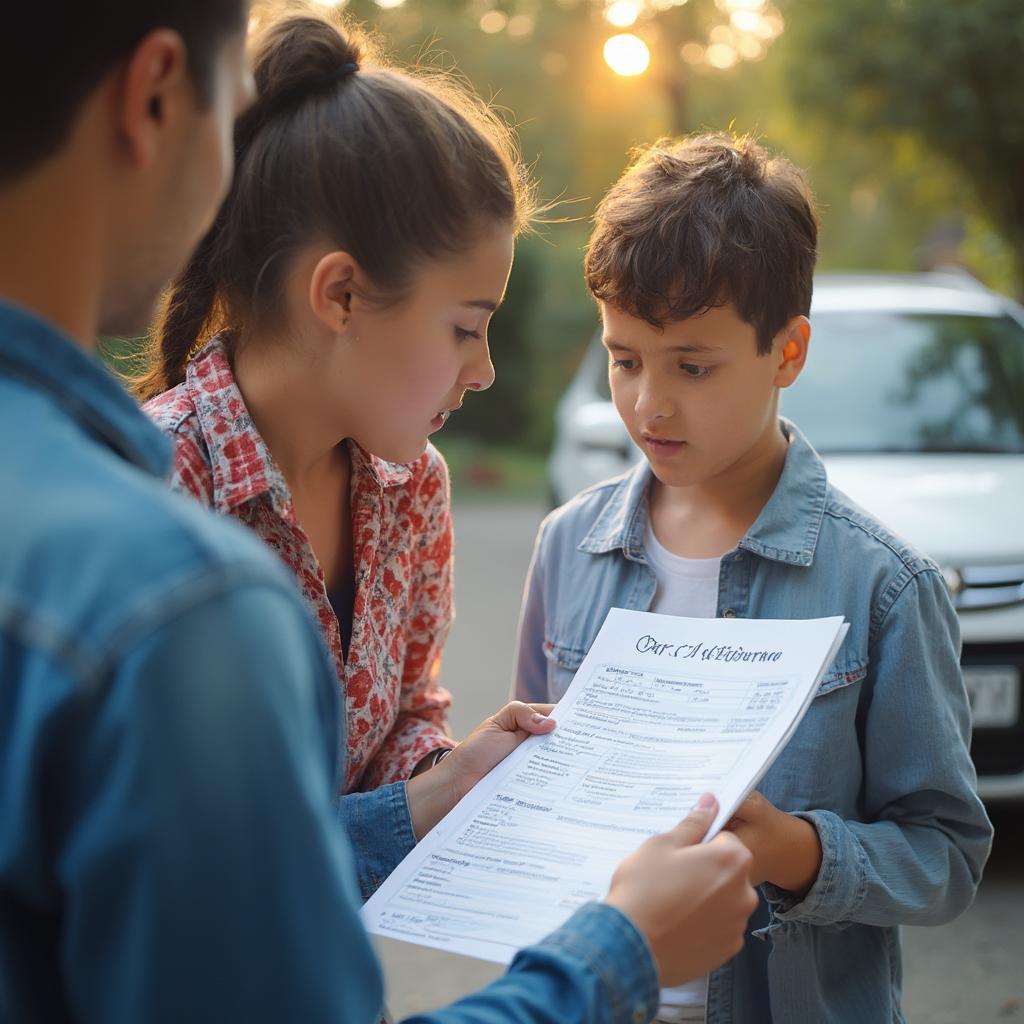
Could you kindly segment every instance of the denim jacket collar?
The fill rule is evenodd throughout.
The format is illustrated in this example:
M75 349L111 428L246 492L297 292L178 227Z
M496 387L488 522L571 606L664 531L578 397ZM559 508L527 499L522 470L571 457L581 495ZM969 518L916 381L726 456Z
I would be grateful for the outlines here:
M794 424L780 417L781 428L789 443L782 474L772 495L738 546L764 558L800 566L812 565L826 503L828 486L825 468L817 454ZM613 485L614 491L603 510L578 546L579 550L590 553L605 553L620 548L633 561L646 561L643 549L649 488L653 473L645 458Z
M577 547L580 551L600 555L620 548L626 557L634 561L646 562L643 545L647 514L649 489L653 474L646 459L642 458L637 465L612 485L613 491L602 511Z
M0 300L0 373L19 378L51 396L63 412L129 462L154 476L165 477L171 466L171 445L158 429L152 425L133 400L104 366L54 327L36 315L11 303Z

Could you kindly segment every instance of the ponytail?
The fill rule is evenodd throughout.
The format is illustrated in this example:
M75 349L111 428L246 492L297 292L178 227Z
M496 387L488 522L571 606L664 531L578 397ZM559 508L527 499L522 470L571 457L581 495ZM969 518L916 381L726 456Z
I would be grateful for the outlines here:
M127 380L139 402L145 402L184 381L189 359L203 341L224 327L218 294L218 283L214 275L212 256L221 222L219 216L181 273L174 280L162 297L157 316L144 350L145 363L140 373Z

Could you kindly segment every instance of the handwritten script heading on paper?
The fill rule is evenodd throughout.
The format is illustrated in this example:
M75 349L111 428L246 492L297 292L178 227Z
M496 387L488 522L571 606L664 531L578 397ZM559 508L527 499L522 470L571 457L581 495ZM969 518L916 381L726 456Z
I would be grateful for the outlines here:
M751 662L770 663L779 661L783 655L782 650L746 650L742 645L734 646L723 644L708 646L702 641L691 644L677 644L659 641L648 633L636 640L635 649L640 653L686 660L698 659L705 662L713 661L726 662Z

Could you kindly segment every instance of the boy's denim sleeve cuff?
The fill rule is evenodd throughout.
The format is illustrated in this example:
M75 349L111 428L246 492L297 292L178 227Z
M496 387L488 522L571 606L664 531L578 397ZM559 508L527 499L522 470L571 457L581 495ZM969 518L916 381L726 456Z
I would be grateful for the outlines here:
M402 781L382 786L370 792L345 794L337 800L337 816L352 846L360 892L363 899L368 899L416 844L406 792L406 783Z
M652 953L644 937L628 917L619 910L604 903L589 903L578 909L567 922L536 945L520 951L512 963L511 970L528 966L531 959L537 956L554 956L570 967L581 968L599 980L598 1000L608 1012L607 1018L597 1009L594 1020L607 1020L609 1024L644 1024L653 1019L659 1004L659 982Z
M864 850L841 818L831 811L797 812L797 816L810 822L817 830L822 850L822 859L818 877L808 892L801 898L768 883L762 887L772 911L773 923L768 932L779 922L790 921L818 925L834 925L852 922L854 912L866 897L867 867Z

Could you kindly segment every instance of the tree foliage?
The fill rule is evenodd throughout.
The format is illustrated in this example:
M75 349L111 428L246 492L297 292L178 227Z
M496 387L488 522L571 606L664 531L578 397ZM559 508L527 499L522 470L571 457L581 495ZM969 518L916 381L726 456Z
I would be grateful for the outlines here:
M789 43L803 55L791 78L797 106L866 133L906 134L920 138L934 153L949 161L974 192L978 203L1014 249L1018 282L1024 286L1024 111L1024 8L1019 0L842 0L841 4L814 0L793 0L786 9L792 33Z

